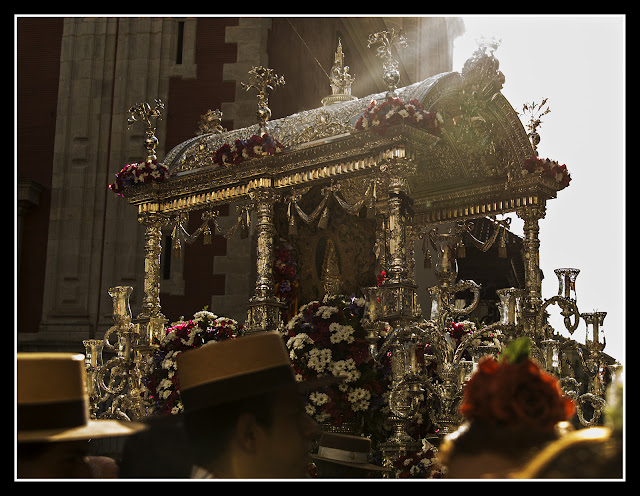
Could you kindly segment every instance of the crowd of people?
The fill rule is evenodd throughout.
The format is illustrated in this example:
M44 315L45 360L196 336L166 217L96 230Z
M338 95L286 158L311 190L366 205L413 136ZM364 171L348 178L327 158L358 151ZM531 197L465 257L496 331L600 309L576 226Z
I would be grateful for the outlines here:
M293 374L288 352L278 332L261 332L236 339L209 343L179 355L178 368L184 411L178 415L151 417L141 422L89 418L84 383L86 376L83 355L62 353L17 353L17 422L16 479L307 479L312 478L341 479L379 478L388 476L392 469L371 462L371 441L365 437L326 432L305 412L304 393L325 386L328 381L341 381L340 377L298 383ZM501 360L485 357L466 386L461 411L466 421L456 432L447 436L440 447L439 458L449 479L622 478L622 426L614 421L603 426L574 430L566 427L575 407L563 394L556 381L524 353L505 353ZM126 436L121 454L117 459L89 454L89 440L116 436Z

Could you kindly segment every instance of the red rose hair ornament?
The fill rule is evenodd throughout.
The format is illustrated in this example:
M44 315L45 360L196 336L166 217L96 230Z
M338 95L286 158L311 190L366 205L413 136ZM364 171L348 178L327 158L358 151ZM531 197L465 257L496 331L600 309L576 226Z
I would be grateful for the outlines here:
M552 432L556 423L568 420L575 412L575 405L563 392L557 379L542 369L537 362L530 358L530 343L528 338L520 338L511 343L504 351L499 360L489 357L481 358L476 371L467 384L461 406L461 414L469 421L479 421L486 424L492 423L502 427L530 429L537 431Z

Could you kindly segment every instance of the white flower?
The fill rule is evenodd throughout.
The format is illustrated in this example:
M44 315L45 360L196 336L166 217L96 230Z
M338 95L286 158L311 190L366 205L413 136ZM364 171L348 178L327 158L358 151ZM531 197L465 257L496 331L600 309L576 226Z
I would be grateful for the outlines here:
M320 350L314 347L309 353L308 366L318 372L323 372L328 365L330 364L331 360L331 349L326 349Z
M336 307L328 306L322 306L317 309L316 315L324 319L327 319L331 317L331 315L338 312L338 310Z
M312 301L299 307L298 314L299 315L300 315L308 308L313 304L316 303Z
M290 338L287 342L287 347L293 349L299 349L303 348L306 343L313 344L313 340L305 333L298 333Z
M328 401L329 397L326 393L316 392L312 392L309 396L310 401L316 405L320 406L324 404Z
M348 395L348 400L352 405L352 409L355 411L364 411L368 409L369 405L369 401L371 397L370 392L362 388L354 388Z
M292 330L299 322L303 320L301 315L299 313L295 316L287 323L286 328L288 330Z
M168 370L175 367L175 361L170 358L165 358L161 363L161 368L164 369Z
M366 302L364 298L356 298L352 300L356 305L363 308Z
M187 346L191 346L193 345L196 333L193 329L189 334L187 340L183 339L181 339L182 343Z
M194 320L197 321L201 321L207 319L211 321L218 319L218 316L213 313L208 311L203 310L194 314Z
M330 324L329 329L331 332L330 339L331 343L335 344L344 341L348 343L352 343L355 339L353 335L355 331L352 326L347 325L343 326L335 322Z
M360 371L357 370L355 362L352 358L348 358L350 359L337 361L332 363L331 367L331 371L332 375L337 376L346 376L345 382L352 382L358 379L361 375Z
M404 118L410 117L409 116L409 114L407 110L406 109L402 109L397 113L400 115Z

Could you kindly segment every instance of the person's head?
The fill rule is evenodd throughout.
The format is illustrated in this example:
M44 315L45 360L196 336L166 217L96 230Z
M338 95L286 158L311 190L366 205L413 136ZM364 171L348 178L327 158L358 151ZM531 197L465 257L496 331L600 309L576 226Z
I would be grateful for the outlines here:
M122 448L119 463L119 478L146 478L190 478L192 463L189 443L183 425L181 415L160 415L147 417L143 422L149 428L126 439Z
M94 420L89 418L88 398L85 387L86 375L83 355L66 353L17 353L17 474L19 478L84 478L93 476L87 457L90 439L129 435L145 429L140 423L111 420Z
M446 478L461 479L506 478L530 459L543 446L557 437L556 431L546 432L538 432L521 428L500 426L493 423L487 423L480 421L466 422L455 431L444 438L439 450L438 456L441 463L447 467Z
M457 431L445 437L439 451L439 458L447 468L447 478L500 478L523 463L544 445L558 436L558 431L575 412L575 405L563 392L557 379L543 370L538 363L529 357L530 350L528 338L521 338L510 343L498 360L488 356L481 359L475 372L466 385L460 411L466 421Z
M234 339L208 343L201 347L180 354L177 361L181 396L184 406L184 423L192 445L194 462L221 478L302 478L307 476L312 442L320 433L318 424L306 414L300 384L296 382L282 337L276 332L260 332Z
M360 478L381 477L386 472L390 472L390 469L370 463L371 447L371 440L365 437L339 433L323 432L318 442L318 452L312 456L319 478Z
M92 473L88 458L89 452L89 440L77 440L75 441L41 442L17 443L17 478L36 478L40 479L59 478L92 478Z

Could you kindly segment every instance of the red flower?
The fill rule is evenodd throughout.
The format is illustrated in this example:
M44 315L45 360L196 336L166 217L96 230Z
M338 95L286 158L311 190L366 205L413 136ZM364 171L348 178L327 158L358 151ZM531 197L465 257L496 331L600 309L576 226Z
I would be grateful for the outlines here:
M543 159L534 156L526 159L523 164L523 169L529 173L535 173L547 176L552 178L562 186L563 188L569 185L571 178L568 172L566 165L561 165L557 162L548 159Z
M463 324L457 323L452 323L450 327L449 333L451 337L458 341L464 337L467 333L465 329Z
M478 419L500 425L545 431L550 431L556 423L570 418L575 412L575 406L571 400L564 395L556 378L542 370L536 362L528 358L518 363L498 362L492 357L485 357L478 363L478 368L467 384L460 410L463 416L470 420Z

